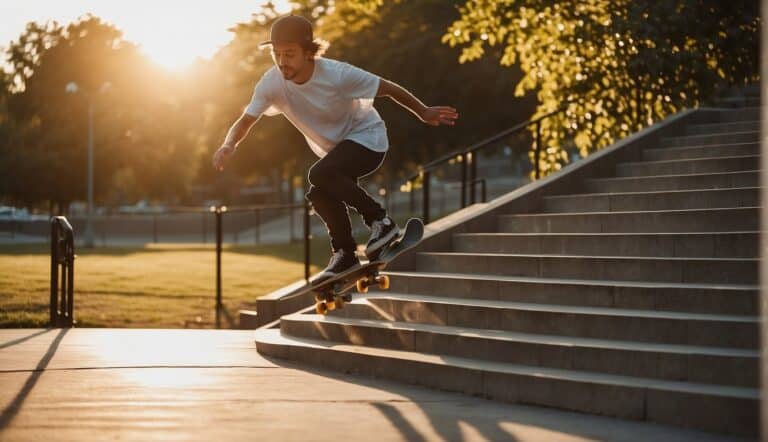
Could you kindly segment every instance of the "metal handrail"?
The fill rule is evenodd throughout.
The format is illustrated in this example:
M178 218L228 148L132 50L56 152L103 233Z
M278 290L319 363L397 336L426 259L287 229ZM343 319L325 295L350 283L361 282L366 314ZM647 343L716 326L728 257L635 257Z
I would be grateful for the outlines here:
M56 216L51 218L51 275L50 298L50 327L72 327L74 323L74 261L76 257L74 245L74 231L71 225L64 216Z
M457 158L461 164L461 209L467 206L467 187L471 184L470 197L470 203L474 205L476 198L475 185L480 181L476 176L477 172L474 157L476 152L508 136L534 125L536 126L534 142L535 148L535 178L540 179L539 161L542 146L541 137L541 122L550 117L564 112L570 103L537 118L525 121L461 150L445 155L422 166L418 166L418 172L406 179L406 183L411 184L415 181L420 179L422 183L423 198L422 205L422 218L425 223L430 223L430 204L429 200L430 188L429 183L432 171L438 167ZM481 181L483 186L485 188L485 181Z
M520 123L470 146L466 148L443 156L424 165L419 167L418 171L405 181L413 181L421 177L424 172L428 172L447 162L467 153L472 153L485 147L510 135L528 127L534 124L538 124L545 119L562 112L566 110L568 106L563 107L539 117Z

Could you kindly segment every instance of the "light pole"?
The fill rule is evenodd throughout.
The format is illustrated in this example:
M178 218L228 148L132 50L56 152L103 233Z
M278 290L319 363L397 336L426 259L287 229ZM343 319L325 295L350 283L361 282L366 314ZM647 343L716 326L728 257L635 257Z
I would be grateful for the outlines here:
M88 128L87 151L87 205L86 226L84 236L85 247L94 247L94 234L92 221L93 215L93 155L94 133L93 115L94 113L94 100L92 94L82 91L88 103ZM78 92L79 88L76 82L69 82L64 89L68 93L74 94ZM108 82L104 82L99 89L100 94L106 92L112 85Z

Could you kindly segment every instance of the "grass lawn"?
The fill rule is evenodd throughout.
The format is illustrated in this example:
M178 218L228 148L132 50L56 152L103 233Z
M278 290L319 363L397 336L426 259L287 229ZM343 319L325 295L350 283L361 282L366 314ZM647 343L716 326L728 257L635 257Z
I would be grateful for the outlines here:
M76 248L75 275L75 318L79 327L143 327L172 328L195 327L211 328L215 326L215 303L216 289L215 246L208 244L152 244L144 247L126 248ZM303 241L294 244L266 246L225 246L222 256L222 293L225 310L222 327L237 326L239 309L255 309L256 298L303 278ZM42 327L48 323L50 291L50 251L48 245L0 245L0 327ZM312 274L326 265L329 255L328 238L315 238L312 243Z

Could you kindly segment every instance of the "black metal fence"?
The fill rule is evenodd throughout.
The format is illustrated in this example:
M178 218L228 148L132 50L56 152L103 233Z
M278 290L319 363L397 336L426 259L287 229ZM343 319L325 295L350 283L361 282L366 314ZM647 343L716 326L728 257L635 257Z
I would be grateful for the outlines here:
M51 218L51 265L50 298L50 327L71 327L75 324L74 315L74 262L75 258L74 233L73 228L65 217L61 216Z

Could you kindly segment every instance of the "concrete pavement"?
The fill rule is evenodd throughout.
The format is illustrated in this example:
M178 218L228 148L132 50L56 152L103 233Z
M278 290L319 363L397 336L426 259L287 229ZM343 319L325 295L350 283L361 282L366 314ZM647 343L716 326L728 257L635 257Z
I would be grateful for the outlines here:
M468 440L551 441L612 440L639 441L724 440L718 436L671 427L526 406L503 404L463 395L424 389L385 381L304 368L280 360L264 358L256 352L251 331L104 329L0 329L0 440L161 440L358 440L385 441Z

